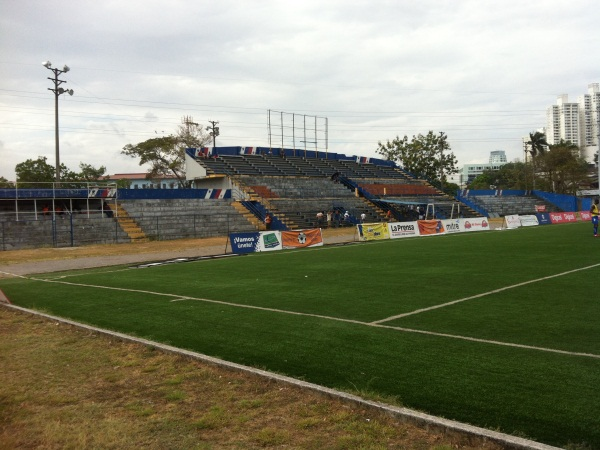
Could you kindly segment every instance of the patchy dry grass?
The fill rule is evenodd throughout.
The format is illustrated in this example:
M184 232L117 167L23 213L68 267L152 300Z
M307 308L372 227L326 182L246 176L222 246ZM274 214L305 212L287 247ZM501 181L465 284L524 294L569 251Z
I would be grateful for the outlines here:
M271 448L385 449L394 448L412 449L499 448L455 436L446 436L409 425L384 415L354 407L318 394L244 374L230 371L139 345L124 342L0 307L0 449L113 448L188 449Z

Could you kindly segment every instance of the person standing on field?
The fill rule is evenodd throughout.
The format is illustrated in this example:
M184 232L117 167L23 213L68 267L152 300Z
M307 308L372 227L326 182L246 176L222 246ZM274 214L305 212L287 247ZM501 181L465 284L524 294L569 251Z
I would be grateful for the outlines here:
M594 235L594 237L598 237L598 231L599 213L600 215L599 206L599 199L595 199L590 210L592 220Z

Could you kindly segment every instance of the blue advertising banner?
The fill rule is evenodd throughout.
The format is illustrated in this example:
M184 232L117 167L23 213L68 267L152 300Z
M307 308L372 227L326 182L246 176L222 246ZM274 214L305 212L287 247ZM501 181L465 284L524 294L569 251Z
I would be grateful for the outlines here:
M552 224L551 218L549 213L536 213L535 215L537 218L540 225L547 225Z
M260 237L260 232L252 232L250 233L231 233L229 238L233 253L239 254L246 253L251 253L259 251Z

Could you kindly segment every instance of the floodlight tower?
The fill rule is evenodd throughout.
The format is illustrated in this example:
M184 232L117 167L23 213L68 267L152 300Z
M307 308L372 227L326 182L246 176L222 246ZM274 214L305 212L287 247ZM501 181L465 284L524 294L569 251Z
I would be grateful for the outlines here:
M66 65L61 69L53 68L50 61L46 61L41 64L54 73L54 77L47 77L54 83L54 88L47 88L54 93L55 97L55 148L56 170L56 183L60 183L60 168L59 145L58 99L61 94L67 93L72 96L74 92L72 89L65 89L60 86L67 81L57 78L62 74L67 72L71 69Z

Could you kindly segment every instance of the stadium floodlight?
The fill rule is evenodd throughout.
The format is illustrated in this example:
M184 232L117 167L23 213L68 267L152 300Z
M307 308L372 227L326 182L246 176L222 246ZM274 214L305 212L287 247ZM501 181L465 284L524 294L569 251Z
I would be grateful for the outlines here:
M60 163L59 140L58 102L58 99L61 94L68 93L71 97L74 92L72 89L65 89L59 86L67 82L64 80L60 80L58 77L62 74L71 70L67 65L64 65L62 69L53 68L50 61L46 61L41 64L54 73L54 77L49 77L47 78L53 82L54 88L47 88L54 93L55 97L55 139L56 179L56 183L60 183Z

